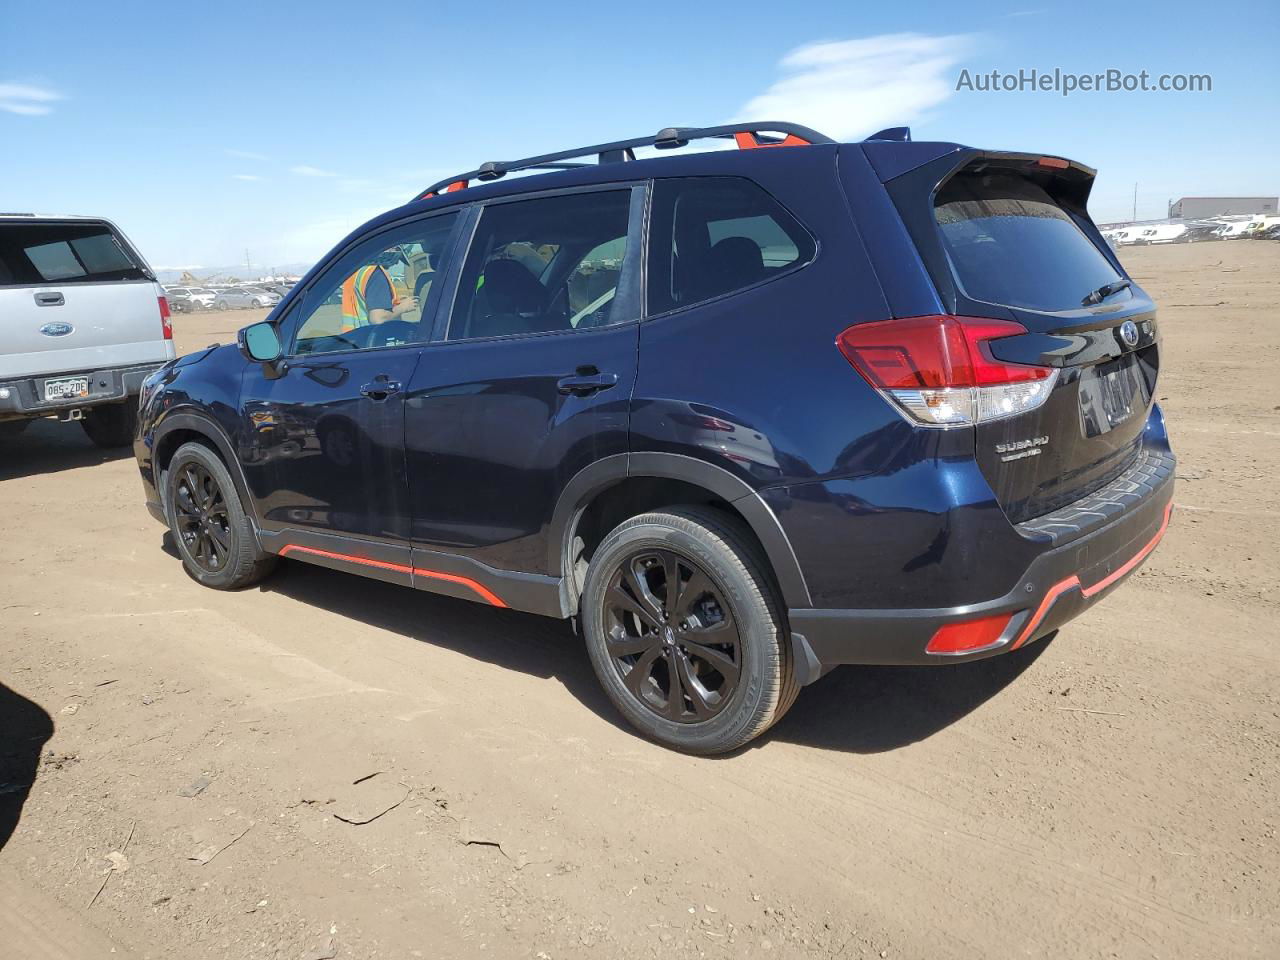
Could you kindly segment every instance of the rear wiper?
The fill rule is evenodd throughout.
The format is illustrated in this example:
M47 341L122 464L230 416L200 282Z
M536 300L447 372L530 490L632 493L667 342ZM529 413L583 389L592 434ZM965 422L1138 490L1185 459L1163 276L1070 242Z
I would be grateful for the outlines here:
M1120 279L1103 285L1083 298L1082 305L1087 306L1095 305L1102 302L1106 298L1131 286L1132 282L1128 279Z

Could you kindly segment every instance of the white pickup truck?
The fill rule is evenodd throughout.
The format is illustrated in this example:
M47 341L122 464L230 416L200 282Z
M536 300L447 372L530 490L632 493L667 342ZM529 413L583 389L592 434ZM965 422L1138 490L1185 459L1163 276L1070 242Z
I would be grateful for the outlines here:
M90 439L103 448L130 444L135 433L138 392L145 377L175 355L168 303L151 269L115 225L102 218L0 214L0 440L20 432L31 420L46 417L66 422L79 421Z

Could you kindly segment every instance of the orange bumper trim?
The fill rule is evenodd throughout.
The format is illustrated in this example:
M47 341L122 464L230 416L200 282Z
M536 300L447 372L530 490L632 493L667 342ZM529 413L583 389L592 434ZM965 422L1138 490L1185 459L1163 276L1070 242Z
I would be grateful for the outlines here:
M1165 534L1170 521L1173 505L1172 500L1166 507L1160 527L1149 542L1128 561L1099 582L1089 586L1083 586L1077 575L1070 575L1049 588L1041 602L1009 649L1017 649L1027 641L1042 622L1049 610L1061 595L1069 590L1078 588L1082 596L1089 598L1105 589L1130 572L1152 552Z

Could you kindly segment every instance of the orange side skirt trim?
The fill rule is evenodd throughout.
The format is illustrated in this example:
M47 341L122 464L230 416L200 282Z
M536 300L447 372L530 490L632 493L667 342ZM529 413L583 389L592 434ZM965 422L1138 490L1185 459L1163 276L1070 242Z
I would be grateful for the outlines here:
M508 607L496 594L472 579L456 575L361 557L333 552L294 544L287 544L278 552L282 556L287 556L292 553L299 553L313 555L360 565L455 583L466 586L491 605L502 608Z

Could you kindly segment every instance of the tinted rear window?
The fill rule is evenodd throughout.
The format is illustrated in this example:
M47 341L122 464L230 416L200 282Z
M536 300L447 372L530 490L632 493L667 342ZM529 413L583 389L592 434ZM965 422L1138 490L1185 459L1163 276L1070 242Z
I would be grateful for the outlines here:
M980 301L1042 311L1079 309L1085 296L1120 277L1109 261L1043 187L1013 172L977 173L961 172L946 182L935 198L935 216L956 281L968 297Z
M102 223L40 223L0 223L0 285L30 285L151 279L128 247L109 225Z

